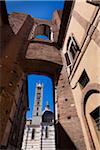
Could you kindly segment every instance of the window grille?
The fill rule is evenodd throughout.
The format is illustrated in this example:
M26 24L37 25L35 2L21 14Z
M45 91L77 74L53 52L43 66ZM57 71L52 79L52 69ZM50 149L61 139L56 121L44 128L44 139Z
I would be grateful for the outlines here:
M89 78L84 68L84 71L83 71L81 76L80 77L78 81L80 85L80 86L82 89L86 86L89 81Z

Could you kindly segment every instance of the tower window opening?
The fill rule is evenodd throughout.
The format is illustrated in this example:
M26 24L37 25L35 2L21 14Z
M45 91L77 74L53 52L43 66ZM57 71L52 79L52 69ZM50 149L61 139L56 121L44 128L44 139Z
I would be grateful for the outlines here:
M37 100L41 99L40 98L40 96L37 96Z
M38 112L37 111L36 116L38 116Z
M36 103L39 105L39 102Z
M37 90L40 91L41 89L40 85L39 87L38 85Z
M40 99L41 96L39 92L37 95L37 99Z

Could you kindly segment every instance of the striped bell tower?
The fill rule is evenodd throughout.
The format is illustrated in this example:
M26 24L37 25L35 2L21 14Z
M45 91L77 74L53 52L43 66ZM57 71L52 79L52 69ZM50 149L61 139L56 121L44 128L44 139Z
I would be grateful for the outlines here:
M40 124L42 120L42 106L43 92L43 82L42 84L38 83L36 83L35 97L34 101L34 105L32 119L32 124L35 125L40 125Z

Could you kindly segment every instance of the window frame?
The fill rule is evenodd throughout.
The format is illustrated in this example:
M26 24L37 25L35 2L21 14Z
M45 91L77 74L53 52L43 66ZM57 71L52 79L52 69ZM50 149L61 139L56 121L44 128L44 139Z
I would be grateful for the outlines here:
M69 69L69 73L70 75L73 68L78 56L80 52L80 49L78 44L73 34L69 36L67 44L67 50L65 54L66 61L67 65L67 66ZM73 48L75 55L73 58L72 53L71 51L73 49L71 47L73 43L74 47L74 50ZM67 62L70 61L69 65ZM68 61L68 59L69 59L69 60Z
M100 6L100 0L95 1L97 0L86 0L87 3L97 6Z
M73 65L77 57L77 55L80 51L80 49L78 45L74 36L72 35L68 37L71 39L69 40L68 41L67 50L68 52L69 58L71 61ZM74 50L73 48L75 55L73 59L72 53L71 50L72 52L72 47L71 49L72 43L74 46ZM75 51L75 46L77 49Z
M87 85L89 83L90 79L85 69L84 69L79 78L78 81L79 84L81 89L84 89ZM86 82L83 81L87 80L86 81ZM83 83L85 84L82 84Z

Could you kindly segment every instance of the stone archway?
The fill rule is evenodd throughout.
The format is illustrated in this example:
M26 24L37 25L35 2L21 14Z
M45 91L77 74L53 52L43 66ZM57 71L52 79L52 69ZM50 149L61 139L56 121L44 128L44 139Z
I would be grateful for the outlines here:
M33 26L28 39L29 40L31 41L32 40L35 38L37 37L35 36L42 35L43 35L47 37L49 41L54 42L58 42L56 40L58 37L57 33L59 32L59 28L58 30L56 26L55 28L55 24L49 21L45 20L41 20L34 18L34 21Z

